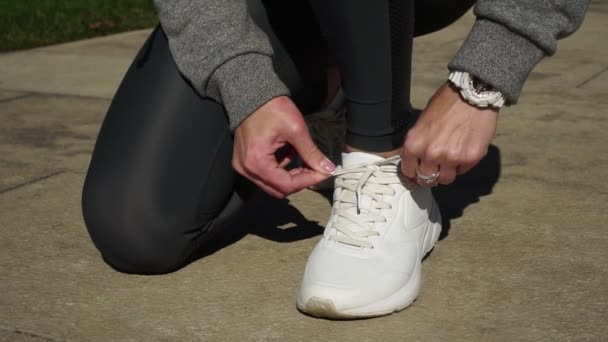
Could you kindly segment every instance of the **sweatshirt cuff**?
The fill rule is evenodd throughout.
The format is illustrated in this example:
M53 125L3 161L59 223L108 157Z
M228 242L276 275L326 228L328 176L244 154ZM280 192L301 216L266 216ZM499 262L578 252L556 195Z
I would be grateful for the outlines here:
M229 120L231 130L233 130L252 113L268 101L276 97L290 94L288 89L275 73L270 56L257 53L249 53L234 57L221 65L210 77L206 87L206 95L223 104Z
M520 96L523 86L530 73L535 66L545 55L542 50L526 38L493 21L478 18L472 30L457 54L447 67L451 70L465 71L477 77L502 92L507 104L515 104Z

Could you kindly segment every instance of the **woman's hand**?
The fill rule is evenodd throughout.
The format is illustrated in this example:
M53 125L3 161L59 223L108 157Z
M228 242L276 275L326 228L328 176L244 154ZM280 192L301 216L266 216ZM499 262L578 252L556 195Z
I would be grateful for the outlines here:
M498 117L498 109L489 107L484 109L473 106L461 98L458 90L447 82L435 93L413 128L407 134L402 152L402 172L422 186L433 186L438 184L448 184L454 181L457 175L465 173L478 163L487 153L488 147L495 134ZM418 175L429 176L439 171L439 176L436 182L427 183Z
M262 106L241 123L237 128L234 135L233 168L240 174L248 178L270 195L281 198L324 180L335 170L335 166L317 147L312 140L302 115L293 102L286 95L271 100ZM294 157L289 155L278 161L275 152L287 144L291 145L307 165L287 171L285 168Z

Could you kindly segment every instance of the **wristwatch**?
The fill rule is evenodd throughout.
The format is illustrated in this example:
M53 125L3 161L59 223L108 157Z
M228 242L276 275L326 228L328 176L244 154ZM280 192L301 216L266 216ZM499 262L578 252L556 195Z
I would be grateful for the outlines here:
M458 71L452 71L449 75L449 81L457 87L465 100L474 106L482 108L489 107L501 108L506 103L502 93L473 75L469 74L468 72Z

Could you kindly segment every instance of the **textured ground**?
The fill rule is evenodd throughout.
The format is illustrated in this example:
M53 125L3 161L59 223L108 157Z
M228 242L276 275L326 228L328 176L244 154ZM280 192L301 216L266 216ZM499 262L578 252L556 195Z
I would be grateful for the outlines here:
M244 221L233 236L223 239L214 253L171 275L150 277L123 275L106 266L89 240L80 213L80 191L96 133L120 78L148 32L136 32L0 56L0 341L200 341L240 340L315 341L331 340L366 341L597 341L606 340L608 311L608 235L604 227L608 199L607 168L608 47L606 43L608 10L606 1L595 1L584 25L574 37L564 40L556 57L544 61L531 76L520 104L501 113L499 132L490 153L479 168L453 186L438 189L436 194L446 219L446 235L423 265L425 289L413 307L389 317L359 321L337 322L309 318L295 311L295 296L307 256L322 229L330 209L326 199L308 190L283 201L261 201L254 210L261 215ZM473 21L470 15L445 31L417 40L415 50L414 104L421 106L446 76L445 64L454 53Z

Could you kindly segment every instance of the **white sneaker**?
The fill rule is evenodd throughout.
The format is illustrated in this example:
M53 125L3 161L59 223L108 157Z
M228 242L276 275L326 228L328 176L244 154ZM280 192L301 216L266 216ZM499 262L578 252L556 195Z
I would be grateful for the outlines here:
M354 152L343 155L343 165L336 173L334 196L332 212L322 238L317 244L308 259L297 301L298 309L313 316L331 318L358 318L385 315L404 309L415 300L421 290L421 260L432 249L438 238L441 230L440 212L429 189L417 185L403 177L399 169L399 157L385 158L366 153Z

